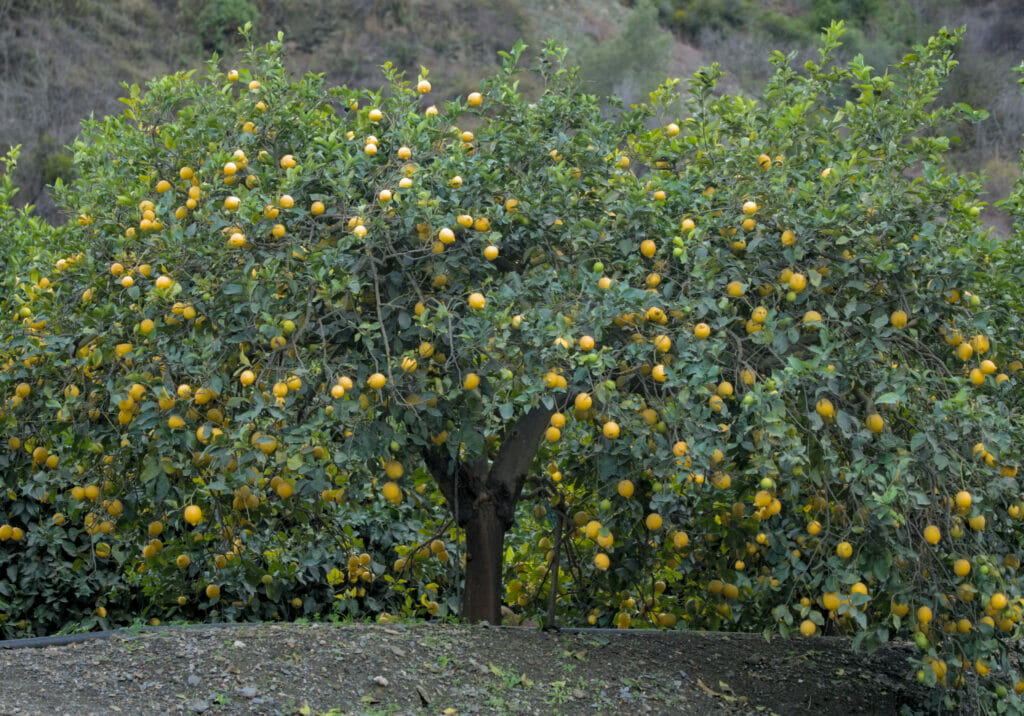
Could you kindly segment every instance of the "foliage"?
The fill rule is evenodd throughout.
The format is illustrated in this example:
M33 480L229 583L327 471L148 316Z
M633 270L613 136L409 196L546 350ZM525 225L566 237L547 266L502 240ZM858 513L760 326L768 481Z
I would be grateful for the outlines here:
M850 55L863 53L879 60L888 60L898 48L923 39L920 16L924 13L936 13L944 4L936 0L913 4L909 0L881 3L871 0L813 0L789 5L782 11L746 0L672 0L659 4L660 15L664 23L692 41L701 41L708 34L766 36L775 45L782 44L804 48L811 47L822 30L835 20L843 20L849 27L844 41L850 49Z
M52 186L59 180L63 182L69 182L74 176L73 158L70 153L65 149L50 135L44 135L39 138L33 154L33 161L40 167L41 181L48 186Z
M10 206L18 190L14 183L12 175L17 165L17 158L20 152L20 146L11 148L2 160L4 169L0 175L0 223L6 227L14 220L15 210ZM9 264L12 254L17 255L18 251L13 242L21 236L7 230L0 239L0 260L4 266ZM4 275L6 279L7 270Z
M3 212L0 216L4 219L5 223L13 219L13 212L10 206L18 190L14 183L12 175L17 165L17 161L20 151L20 147L16 146L11 148L2 160L4 166L2 174L0 174L0 212Z
M998 317L1002 322L999 329L1002 334L1012 336L1019 343L1023 342L1020 316L1024 314L1024 258L1020 250L1019 237L1024 236L1024 171L1024 150L1017 159L1016 177L1006 199L996 203L996 208L1005 210L1012 220L1014 240L997 242L984 258L989 268L988 277L991 293L999 297L1001 303L1008 309L1007 313ZM1014 69L1018 74L1018 83L1024 91L1024 62Z
M247 0L193 0L183 3L185 12L194 19L196 30L202 41L205 48L223 52L227 46L230 39L237 36L237 29L247 24L255 24L260 16L257 8Z
M671 52L672 35L659 26L657 10L650 0L642 0L630 11L620 32L612 39L600 43L584 42L578 52L585 89L603 96L616 95L630 102L641 99L662 81L662 67L665 59Z
M39 240L44 232L43 226L32 214L34 208L30 205L16 210L12 205L18 190L14 178L20 152L20 146L11 147L0 162L0 224L4 229L0 237L0 266L5 267L0 275L0 289L5 293L13 290L18 272L35 260L45 249Z
M744 25L750 8L750 3L743 0L685 0L681 2L673 2L672 20L690 37L695 37L703 30L722 31Z
M1005 208L1012 217L1014 222L1013 227L1015 232L1019 235L1024 234L1024 177L1019 177L1016 182L1010 195L1004 202ZM1014 70L1018 75L1017 82L1022 91L1024 91L1024 62L1021 62ZM1024 149L1020 153L1020 162L1024 166Z
M520 45L503 55L503 69L470 97L427 109L425 70L413 86L387 65L383 93L327 87L317 74L291 81L282 70L280 41L251 51L247 69L167 76L129 92L124 115L88 122L74 148L78 177L59 197L78 218L46 237L56 262L37 261L4 303L0 325L1 454L0 522L22 532L0 534L0 606L6 635L53 630L69 620L87 629L135 616L258 619L336 612L450 614L460 599L463 535L469 483L504 456L539 415L547 430L521 451L531 464L505 554L508 605L525 617L543 615L555 576L560 584L550 612L559 622L850 634L859 647L912 637L921 648L919 679L1011 699L1019 679L1008 647L1020 633L1021 464L1021 339L1012 288L989 290L1020 247L993 240L979 223L978 178L944 169L945 128L984 116L964 105L934 105L961 34L943 31L887 71L832 61L843 27L832 24L817 59L798 72L781 53L761 99L719 95L714 65L689 81L686 119L672 122L673 82L615 119L607 119L554 46L545 47L533 69L545 89L536 99L518 93Z
M693 509L702 534L715 534L714 524L732 522L701 560L717 578L751 590L738 621L769 613L782 630L804 618L855 634L855 643L869 643L912 632L926 653L925 681L943 681L946 656L951 684L979 658L1010 669L999 632L1014 632L1013 614L996 609L989 597L1015 591L1021 509L1017 476L1020 388L997 364L1019 370L1020 324L1001 292L990 292L990 254L1019 251L1018 239L1003 247L976 225L978 179L947 173L940 160L950 141L936 130L957 117L979 119L965 106L931 109L943 79L955 65L949 54L957 36L943 32L880 77L857 58L845 69L827 64L837 36L834 26L820 61L808 63L806 77L797 77L780 55L761 105L739 98L710 99L714 72L696 77L685 159L668 156L674 171L651 183L682 200L667 213L693 212L697 227L682 247L689 260L681 292L701 296L695 313L721 335L718 343L682 362L697 383L728 379L742 387L742 370L771 379L755 381L728 422L719 469L731 473L731 489L713 510ZM781 500L779 518L750 520L750 509L769 498ZM750 198L759 204L748 230L737 228L736 207ZM696 210L684 199L697 183L716 189ZM951 498L961 490L975 496L970 509L950 510ZM795 290L786 278L790 270L806 276L810 290ZM933 547L921 539L928 524L939 527L940 541ZM972 571L962 579L952 570L958 558L969 559ZM736 565L753 559L764 567L756 577ZM742 282L743 298L735 300L725 291L732 280ZM759 498L758 477L776 484ZM757 306L767 309L767 320L755 321Z

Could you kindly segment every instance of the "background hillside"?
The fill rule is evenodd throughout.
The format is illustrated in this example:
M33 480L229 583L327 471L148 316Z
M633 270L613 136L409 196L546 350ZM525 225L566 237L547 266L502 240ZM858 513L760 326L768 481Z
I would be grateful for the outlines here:
M20 201L34 203L45 217L55 216L45 186L72 171L66 146L77 133L80 118L120 111L121 83L142 83L158 74L202 66L215 50L230 59L237 50L235 27L251 19L264 40L284 31L292 70L323 72L332 84L378 85L380 65L387 59L411 73L426 65L441 99L466 92L496 68L495 53L522 38L536 48L549 36L569 45L594 92L636 101L665 76L686 77L703 64L718 60L728 74L727 88L754 91L771 72L767 59L772 50L796 51L799 61L815 47L819 28L834 17L847 20L846 55L863 53L868 63L880 68L900 57L942 25L969 27L960 66L947 92L949 99L989 110L991 119L972 129L953 159L964 169L985 172L992 200L1005 195L1017 174L1017 160L1024 123L1024 102L1011 69L1022 62L1024 23L1017 2L930 0L638 0L630 3L613 0L507 0L498 4L476 0L123 0L0 0L0 147L21 143ZM997 226L1007 224L990 214Z

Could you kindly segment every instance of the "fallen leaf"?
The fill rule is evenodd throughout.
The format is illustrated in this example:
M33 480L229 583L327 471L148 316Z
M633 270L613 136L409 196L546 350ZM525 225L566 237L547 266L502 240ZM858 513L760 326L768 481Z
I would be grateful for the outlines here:
M728 694L715 691L702 682L698 677L697 682L698 686L708 694L729 701L737 701L736 697ZM723 682L719 683L727 689L729 689L728 685Z

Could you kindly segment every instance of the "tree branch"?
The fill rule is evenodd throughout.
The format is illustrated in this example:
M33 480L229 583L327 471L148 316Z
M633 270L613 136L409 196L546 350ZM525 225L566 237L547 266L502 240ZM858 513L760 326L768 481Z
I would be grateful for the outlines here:
M437 483L460 527L465 526L473 516L475 509L475 501L485 493L483 480L480 475L474 475L467 466L456 458L445 457L436 447L424 447L422 453L424 462Z
M498 515L505 523L506 529L512 525L516 503L525 483L528 471L537 452L539 442L555 410L541 407L535 407L520 417L508 430L503 437L499 450L493 461L485 483L489 492L498 494Z
M438 448L427 446L422 449L424 463L433 476L460 526L464 526L473 516L480 501L493 499L499 517L507 530L512 525L516 505L525 483L528 471L537 452L539 442L554 410L538 407L524 414L506 431L498 451L489 467L486 458L477 457L467 462L443 454Z

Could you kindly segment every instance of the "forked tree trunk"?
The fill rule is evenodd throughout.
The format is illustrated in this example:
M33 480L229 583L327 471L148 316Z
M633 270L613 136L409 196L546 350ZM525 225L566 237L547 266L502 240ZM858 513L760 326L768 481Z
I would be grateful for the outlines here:
M466 621L499 624L501 620L502 578L505 534L513 524L515 509L525 483L527 472L536 454L539 442L553 411L537 407L521 416L508 430L502 440L497 454L468 462L442 453L436 448L424 449L424 460L445 497L459 526L465 529L467 550L465 582L461 615Z

